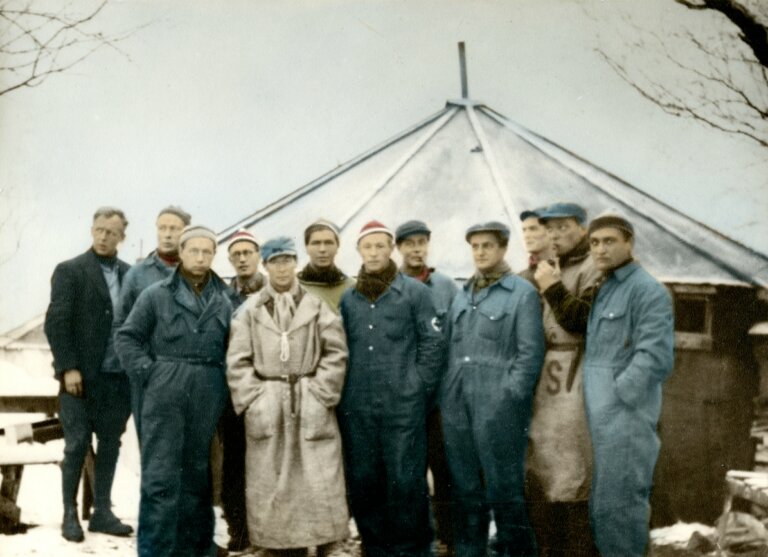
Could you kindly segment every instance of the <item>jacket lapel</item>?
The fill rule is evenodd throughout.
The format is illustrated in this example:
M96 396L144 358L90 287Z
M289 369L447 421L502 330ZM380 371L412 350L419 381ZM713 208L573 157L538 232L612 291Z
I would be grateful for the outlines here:
M87 251L87 263L84 267L85 273L89 281L95 288L97 293L111 306L111 299L105 279L99 262L92 250Z

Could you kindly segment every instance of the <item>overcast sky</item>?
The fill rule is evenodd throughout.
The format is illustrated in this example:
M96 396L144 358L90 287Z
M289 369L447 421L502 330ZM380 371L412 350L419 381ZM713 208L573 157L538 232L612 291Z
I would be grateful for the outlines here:
M222 229L442 108L446 100L460 96L456 42L467 41L470 96L703 222L764 253L768 253L768 194L765 150L744 139L727 136L696 123L666 115L627 86L594 51L598 43L621 49L622 23L613 3L554 0L253 1L128 0L111 2L98 20L106 32L143 27L120 45L128 57L102 49L71 72L54 77L39 87L0 96L0 218L6 222L0 241L0 331L7 330L46 310L50 275L56 263L87 250L92 212L100 205L122 206L131 222L120 255L130 262L155 247L153 222L160 207L174 202L192 213L196 222ZM636 24L716 30L729 27L715 14L690 12L668 0L632 2Z

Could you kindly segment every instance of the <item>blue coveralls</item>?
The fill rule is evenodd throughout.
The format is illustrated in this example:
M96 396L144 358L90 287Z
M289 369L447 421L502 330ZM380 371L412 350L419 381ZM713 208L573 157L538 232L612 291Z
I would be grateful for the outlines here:
M450 338L448 371L441 387L440 402L454 505L454 530L456 554L465 557L485 556L489 522L489 508L493 510L499 548L503 555L535 555L535 541L528 519L524 498L524 468L533 393L542 366L545 350L541 305L537 292L529 282L514 275L507 275L490 286L474 293L471 283L466 284L453 301L446 324Z
M426 286L399 273L390 286L375 302L371 302L352 287L341 296L340 308L350 352L345 387L337 412L341 429L350 505L368 557L427 555L432 538L426 477L426 419L427 401L437 385L442 366L444 341L430 293Z
M593 480L590 501L590 517L597 547L602 557L628 557L644 555L648 540L649 502L653 473L660 445L656 430L661 408L663 382L672 371L674 360L674 330L671 297L665 288L635 262L614 270L600 288L592 306L587 327L584 367L584 393L594 456Z
M174 273L175 267L168 265L161 260L156 251L152 251L146 258L132 266L126 274L122 283L120 291L119 302L115 311L116 323L118 327L124 323L141 293L148 287L167 278ZM142 390L140 385L135 385L132 380L130 385L131 395L131 409L137 434L140 438L141 395Z
M224 365L232 309L222 281L214 273L198 298L177 270L172 276L147 288L139 297L127 319L116 335L115 345L122 364L142 391L140 444L141 452L141 495L138 531L139 557L196 556L208 554L213 538L214 521L209 463L210 445L228 393Z

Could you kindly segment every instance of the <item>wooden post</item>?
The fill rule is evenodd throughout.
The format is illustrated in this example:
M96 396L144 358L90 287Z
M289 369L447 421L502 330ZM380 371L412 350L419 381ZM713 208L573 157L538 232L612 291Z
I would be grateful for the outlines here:
M467 72L465 52L465 44L463 41L458 43L461 81L462 98L468 98L468 85Z

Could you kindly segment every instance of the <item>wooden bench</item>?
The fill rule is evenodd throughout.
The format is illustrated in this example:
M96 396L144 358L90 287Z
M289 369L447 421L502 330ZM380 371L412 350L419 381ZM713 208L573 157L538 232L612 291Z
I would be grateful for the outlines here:
M0 533L11 533L19 528L21 511L16 503L25 465L61 463L62 453L44 445L48 441L63 438L63 430L58 418L53 417L58 409L58 400L56 396L13 396L0 396L0 412L42 413L49 417L45 420L33 423L24 423L0 428L0 434L4 439L0 441L0 472L2 476L0 487ZM94 480L94 453L91 446L84 462L83 479L82 518L88 520L93 502ZM33 441L43 445L32 445Z

